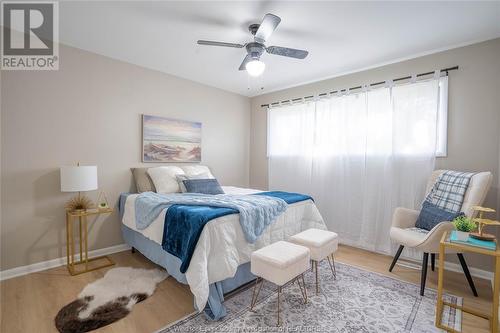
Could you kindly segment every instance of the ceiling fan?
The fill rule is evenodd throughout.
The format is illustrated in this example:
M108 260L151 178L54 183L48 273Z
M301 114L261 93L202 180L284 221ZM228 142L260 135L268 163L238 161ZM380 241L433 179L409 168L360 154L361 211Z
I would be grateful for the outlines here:
M200 45L220 46L225 47L241 48L245 47L247 51L247 54L240 66L238 70L247 70L248 74L252 76L259 76L265 71L265 64L259 59L265 50L267 53L277 55L299 59L303 59L307 57L309 51L276 46L272 46L266 47L265 43L282 20L278 16L268 13L264 17L260 24L251 24L248 28L250 32L254 37L254 40L245 44L241 44L203 40L199 40L196 42Z

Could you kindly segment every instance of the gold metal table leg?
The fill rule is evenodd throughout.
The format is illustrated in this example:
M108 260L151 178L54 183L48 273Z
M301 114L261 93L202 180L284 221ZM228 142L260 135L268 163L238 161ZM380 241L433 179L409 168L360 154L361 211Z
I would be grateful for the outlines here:
M74 268L75 261L74 244L75 246L74 241L73 222L73 219L70 219L69 227L70 233L70 249L71 261L71 265L72 271Z
M88 268L88 234L87 217L85 216L83 217L84 229L84 242L85 260L85 269L87 272Z
M69 246L70 248L69 233L69 228L70 218L68 214L66 214L66 244L67 262L67 266L69 266L70 262L70 253Z
M500 257L496 257L495 262L495 273L494 277L493 296L493 301L491 321L490 325L491 329L491 332L495 333L498 332L498 318L499 303L500 281Z
M78 261L82 262L83 260L83 252L82 245L83 247L82 240L82 218L81 215L78 219L79 225L79 242L80 260Z
M441 327L442 320L443 302L443 298L442 300L443 294L444 265L445 253L445 249L443 244L441 242L440 246L439 255L439 259L438 282L437 304L436 311L436 321L435 325L438 327Z

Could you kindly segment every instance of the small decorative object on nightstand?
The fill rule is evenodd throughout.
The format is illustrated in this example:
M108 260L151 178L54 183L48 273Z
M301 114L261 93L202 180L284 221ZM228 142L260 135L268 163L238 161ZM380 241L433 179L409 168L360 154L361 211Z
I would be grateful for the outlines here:
M472 220L478 224L478 231L470 234L471 237L482 240L487 240L491 241L496 239L495 235L484 232L484 226L491 226L495 225L496 226L500 225L499 221L488 219L483 217L484 213L493 213L496 211L490 208L478 206L474 206L473 209L479 212L479 217Z
M463 215L456 217L452 222L456 229L455 234L458 240L466 242L468 240L470 233L476 229L477 227L474 221L470 218L464 215Z
M92 208L93 204L89 198L81 194L82 191L90 191L98 189L97 182L97 166L81 166L78 162L77 166L64 166L60 168L61 192L78 192L78 195L67 202L66 207L69 210L76 212L84 212L88 209Z
M109 208L109 204L106 196L104 192L105 191L101 191L98 197L97 202L97 208L100 209L100 210Z
M97 217L103 214L108 214L114 211L108 207L109 208L97 209L88 209L85 211L76 211L67 209L66 212L67 248L67 266L68 270L71 275L76 275L102 268L114 265L114 262L109 257L105 256L96 257L88 259L88 230L87 217ZM74 252L75 242L73 229L74 219L78 218L79 238L79 248L80 256L78 261L75 261L75 250Z

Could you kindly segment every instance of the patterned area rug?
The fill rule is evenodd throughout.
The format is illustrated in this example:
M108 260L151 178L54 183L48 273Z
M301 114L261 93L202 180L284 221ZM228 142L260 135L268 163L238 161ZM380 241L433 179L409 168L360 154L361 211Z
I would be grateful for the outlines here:
M350 332L355 333L376 332L442 332L434 326L436 298L436 291L427 288L424 298L419 296L419 286L337 262L337 280L333 279L328 263L324 261L320 266L321 280L321 288L319 296L315 294L314 274L309 272L305 275L308 294L308 303L304 304L300 291L296 283L288 285L283 289L281 300L282 309L281 316L283 323L282 327L276 327L277 294L275 285L265 281L260 293L258 303L252 312L249 307L252 296L253 285L228 297L224 303L229 313L223 320L216 322L207 320L203 314L195 313L159 331L160 333L173 332ZM461 329L461 312L446 306L443 315L443 323L457 330ZM446 295L445 299L451 303L462 305L462 299L451 295Z

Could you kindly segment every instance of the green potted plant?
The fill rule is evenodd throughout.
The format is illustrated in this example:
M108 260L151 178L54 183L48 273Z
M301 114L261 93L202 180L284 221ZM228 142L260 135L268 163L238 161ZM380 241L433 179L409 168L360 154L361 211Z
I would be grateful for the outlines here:
M467 241L469 236L470 232L475 230L477 226L475 222L470 218L464 215L463 215L454 219L452 223L455 227L457 231L456 232L457 240L462 241Z

